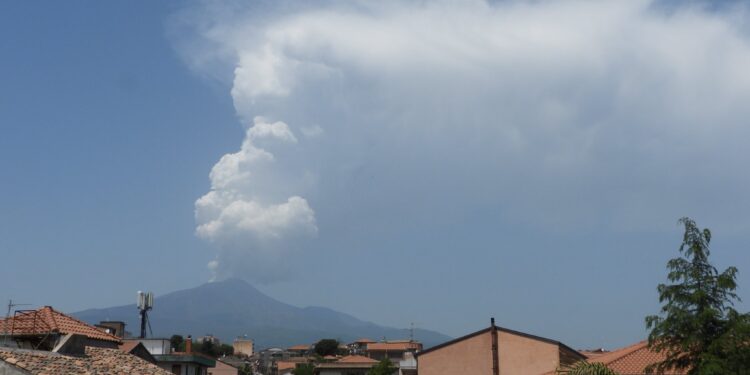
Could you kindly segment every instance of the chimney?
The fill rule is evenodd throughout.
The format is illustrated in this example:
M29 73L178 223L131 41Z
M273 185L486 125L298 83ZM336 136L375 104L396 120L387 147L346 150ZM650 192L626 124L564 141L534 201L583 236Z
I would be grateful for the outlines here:
M188 353L192 353L192 338L189 334L185 342L185 352Z

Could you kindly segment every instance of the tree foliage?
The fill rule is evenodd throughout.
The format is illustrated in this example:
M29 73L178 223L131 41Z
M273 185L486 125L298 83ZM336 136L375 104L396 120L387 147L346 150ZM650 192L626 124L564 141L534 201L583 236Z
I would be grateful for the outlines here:
M293 369L292 374L295 375L313 375L314 373L315 365L311 363L305 363L307 364L303 364L297 365L295 369Z
M170 344L173 349L177 351L183 351L184 349L183 344L184 346L184 340L183 336L175 334L170 337Z
M682 218L679 222L684 225L685 231L679 251L681 256L671 260L667 263L669 284L658 285L661 314L646 317L646 325L650 329L649 344L651 350L665 354L667 359L646 369L650 373L660 373L672 369L687 370L689 374L712 375L717 374L750 374L750 319L747 314L741 314L732 307L739 298L736 293L736 267L730 267L720 273L709 261L711 233L708 229L701 230L691 218Z
M339 341L334 339L323 339L319 341L314 345L314 352L320 356L324 357L328 355L333 355L337 354L339 345Z
M618 375L615 371L609 368L601 363L592 363L581 361L571 366L562 368L557 371L558 374L565 375Z
M216 358L227 355L233 355L234 351L233 346L226 344L217 345L210 341L205 341L197 343L193 344L193 351L204 354L208 356Z
M253 373L252 369L249 364L245 363L242 367L238 369L239 375L253 375Z
M376 365L369 370L367 374L370 375L391 375L398 370L388 358L385 358Z

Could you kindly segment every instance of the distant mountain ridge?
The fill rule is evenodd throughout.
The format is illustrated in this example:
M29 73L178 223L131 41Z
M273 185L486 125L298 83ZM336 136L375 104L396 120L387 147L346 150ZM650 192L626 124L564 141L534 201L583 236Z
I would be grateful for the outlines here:
M343 342L350 342L362 337L378 340L384 337L388 339L408 339L411 330L387 327L363 321L352 316L323 307L307 307L301 308L284 303L267 296L245 281L238 279L229 279L224 281L208 283L194 288L172 292L156 298L155 305L149 316L155 337L168 337L173 334L192 335L196 337L211 334L228 343L238 336L245 335L254 340L257 348L276 347L287 347L298 344L312 343L322 338L336 338ZM140 324L137 307L133 304L107 308L86 310L71 314L78 318L92 324L105 320L125 321L128 331L138 332ZM428 347L450 340L449 336L430 330L414 329L414 338Z

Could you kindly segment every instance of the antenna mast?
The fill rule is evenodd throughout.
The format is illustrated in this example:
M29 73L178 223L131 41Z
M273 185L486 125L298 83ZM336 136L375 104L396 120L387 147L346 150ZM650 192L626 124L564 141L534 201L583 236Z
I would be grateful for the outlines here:
M10 299L7 306L8 306L7 311L5 318L4 330L3 341L1 346L6 346L7 340L8 337L10 332L9 332L7 327L8 325L8 321L10 317L11 311L14 307L19 306L32 305L30 304L25 304L13 303L12 299Z
M148 319L148 313L153 307L154 297L152 292L145 293L138 290L137 306L141 319L140 330L140 334L139 338L146 338L146 331L147 325L150 329L150 323Z

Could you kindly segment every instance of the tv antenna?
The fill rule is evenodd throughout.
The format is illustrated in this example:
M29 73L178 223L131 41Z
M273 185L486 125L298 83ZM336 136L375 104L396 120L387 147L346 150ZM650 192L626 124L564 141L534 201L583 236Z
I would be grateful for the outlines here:
M10 317L11 311L17 306L27 306L32 304L27 304L13 303L13 299L10 299L7 306L8 306L7 311L5 318L4 330L3 341L1 346L5 346L10 332L8 330L8 321Z
M150 323L148 317L148 313L153 307L154 301L154 297L152 292L146 292L138 291L137 303L137 307L139 311L141 319L140 332L140 339L146 338L146 326L148 326L149 330L153 334L151 330Z

